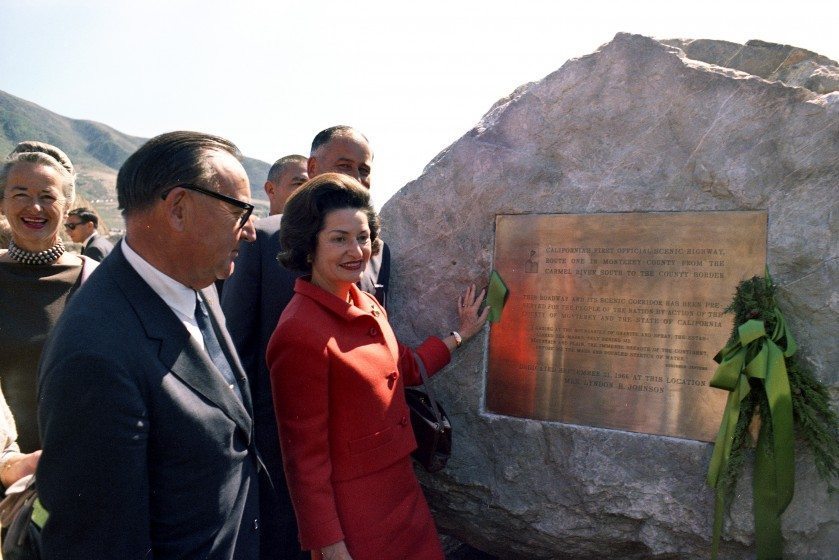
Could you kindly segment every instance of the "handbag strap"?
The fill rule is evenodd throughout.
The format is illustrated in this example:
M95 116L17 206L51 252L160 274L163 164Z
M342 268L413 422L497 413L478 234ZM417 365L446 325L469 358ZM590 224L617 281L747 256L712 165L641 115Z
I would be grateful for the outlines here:
M438 426L438 430L442 430L443 424L443 418L435 400L431 386L428 383L428 378L426 369L424 363L417 353L412 350L413 357L419 369L423 384L430 402L433 413Z

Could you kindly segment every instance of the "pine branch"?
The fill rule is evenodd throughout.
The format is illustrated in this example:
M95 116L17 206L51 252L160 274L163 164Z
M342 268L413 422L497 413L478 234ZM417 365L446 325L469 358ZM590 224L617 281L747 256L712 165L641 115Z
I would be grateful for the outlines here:
M813 453L814 461L820 476L829 483L830 491L836 491L830 482L839 476L839 419L831 407L829 394L825 387L805 368L792 357L787 359L787 368L791 388L794 420L799 435Z
M754 443L750 435L749 430L756 406L756 400L753 391L741 403L741 413L734 431L731 454L725 469L721 474L719 484L722 488L725 499L725 508L728 510L735 496L736 483L742 471L746 456L746 448L753 447Z
M819 474L829 484L829 492L839 490L832 485L832 481L839 477L839 418L832 408L829 392L794 355L785 359L792 398L794 422L798 435L810 450ZM739 326L752 319L762 320L768 333L775 329L780 313L775 297L776 288L767 272L766 278L756 276L739 284L732 303L723 311L734 314L734 325L729 342L737 340ZM741 404L741 414L736 426L730 459L720 481L725 491L727 508L731 504L736 483L745 461L745 448L754 445L747 429L756 413L769 419L769 410L764 390L753 390ZM761 432L764 437L772 438L771 422L764 422L761 426Z

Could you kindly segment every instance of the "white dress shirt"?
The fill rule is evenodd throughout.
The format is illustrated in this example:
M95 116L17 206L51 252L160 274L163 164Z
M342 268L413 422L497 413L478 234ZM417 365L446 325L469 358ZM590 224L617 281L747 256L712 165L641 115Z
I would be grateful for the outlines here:
M196 303L196 291L180 283L154 267L131 248L126 239L122 240L123 252L128 262L143 279L161 298L173 311L200 347L204 349L204 339L194 317Z

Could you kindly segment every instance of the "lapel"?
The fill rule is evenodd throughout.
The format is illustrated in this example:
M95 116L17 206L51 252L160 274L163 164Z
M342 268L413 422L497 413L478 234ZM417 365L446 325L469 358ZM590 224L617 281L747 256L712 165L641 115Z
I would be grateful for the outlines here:
M351 321L358 318L368 316L368 314L364 308L363 310L365 297L361 293L360 289L355 285L350 286L350 293L356 305L351 305L344 301L340 298L312 284L310 275L296 280L295 287L295 292L307 297L315 301L322 307L346 321Z
M375 255L372 255L368 262L364 273L361 280L358 284L358 286L361 290L375 295L377 291L379 271L381 267L383 251L381 251Z
M248 380L244 368L241 363L234 345L226 327L226 321L220 306L218 294L214 284L200 291L206 303L218 339L227 357L238 383L243 399L244 408L248 411L252 411L252 403Z
M336 316L341 320L350 323L354 321L371 321L377 323L384 336L388 348L394 359L398 361L399 351L398 343L388 323L386 313L374 296L362 291L355 285L350 285L350 294L355 304L351 305L332 294L310 283L311 276L307 276L302 278L298 278L295 284L295 292L314 301L323 309Z
M204 350L190 337L189 333L171 309L128 263L121 250L122 240L109 258L110 263L108 267L113 273L116 282L133 308L149 339L157 341L159 345L158 356L164 366L182 381L225 413L240 428L249 446L252 434L251 402L247 384L239 381L243 397L242 403L225 383L221 373L216 368ZM245 377L235 352L230 351L232 346L225 329L218 328L224 332L219 342L227 346L226 351L234 358L230 363L239 378ZM216 295L208 306L217 323L219 314Z

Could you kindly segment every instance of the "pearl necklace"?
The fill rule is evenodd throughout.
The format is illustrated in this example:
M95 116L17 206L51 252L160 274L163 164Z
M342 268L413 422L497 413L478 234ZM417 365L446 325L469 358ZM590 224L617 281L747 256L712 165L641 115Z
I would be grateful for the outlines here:
M11 240L8 249L9 255L12 259L22 264L33 265L39 265L50 264L56 261L65 251L65 247L63 241L59 238L56 244L52 247L46 250L38 252L30 252L19 247Z

